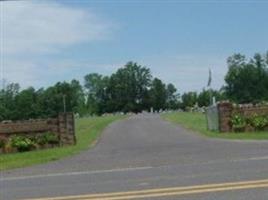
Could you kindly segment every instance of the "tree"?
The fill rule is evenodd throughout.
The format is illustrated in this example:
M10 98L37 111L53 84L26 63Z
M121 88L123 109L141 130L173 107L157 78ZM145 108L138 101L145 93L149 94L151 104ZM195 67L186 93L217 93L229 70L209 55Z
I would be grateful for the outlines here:
M265 100L268 100L268 78L267 65L264 57L259 54L255 54L254 58L247 62L245 56L238 54L236 54L228 58L228 67L229 69L227 74L225 77L226 85L225 89L227 97L236 102L241 103L249 103L253 102L254 103Z
M87 107L90 114L100 114L105 112L106 111L105 106L108 100L107 97L107 90L109 86L109 77L104 77L101 75L96 73L92 73L85 76L85 84L87 99Z
M166 102L167 100L166 105L166 106L168 109L172 109L173 110L178 108L178 99L179 95L175 93L177 92L177 90L175 86L172 84L168 84L166 88L166 93L167 97Z
M265 58L267 67L268 65L268 52L267 50Z
M84 87L82 87L79 81L73 80L70 82L59 82L54 85L47 88L41 88L37 90L32 87L20 91L19 84L10 84L0 92L0 120L11 120L35 118L57 117L58 113L63 111L79 113L80 115L93 114L100 115L104 113L123 112L140 112L144 110L149 111L152 106L156 110L169 108L174 110L178 105L178 98L177 91L174 85L170 84L166 86L161 80L156 78L152 82L152 76L149 68L140 65L134 62L128 62L124 67L120 68L110 76L105 76L95 73L89 74L84 77Z
M152 86L150 91L151 99L151 104L154 109L154 110L158 111L166 108L166 104L168 95L167 93L165 84L160 80L161 79L156 78L152 81ZM174 91L169 91L172 92Z
M182 96L182 109L186 110L188 108L195 106L195 105L197 102L197 93L195 92L186 92L188 93L184 93Z
M37 96L34 88L33 87L29 87L28 89L23 90L19 93L17 94L15 98L16 108L16 117L14 118L20 119L24 119L37 118L40 114L40 109L38 105L37 98Z
M82 108L84 105L84 95L82 90L82 86L80 85L79 81L75 80L72 80L71 83L65 82L59 82L45 90L41 89L36 92L38 94L37 97L42 111L40 115L38 116L45 117L53 117L57 116L59 112L63 112L64 110L64 103L65 103L65 107L67 112L75 112L80 113ZM65 102L64 101L65 98Z
M12 84L9 84L4 88L0 91L0 120L12 120L17 118L16 115L16 105L15 101L16 95L18 95L20 87L19 84L15 83L10 83Z
M83 88L80 83L79 81L74 79L75 80L72 80L70 84L71 94L72 98L71 99L71 105L73 108L73 112L81 114L85 114L86 113L85 106L85 97L84 93Z
M206 107L210 105L211 103L211 97L214 97L216 101L220 101L225 99L224 95L225 94L221 92L223 91L212 90L212 89L207 90L203 89L203 91L198 94L197 101L199 107Z
M204 90L199 94L197 100L199 108L200 107L205 107L209 106L211 102L209 101L211 101L212 91L210 90L206 90L202 89Z
M146 109L147 102L145 97L148 93L148 88L150 87L151 79L151 74L149 69L138 64L133 62L129 62L122 68L118 69L116 73L111 76L110 80L110 84L108 88L108 92L110 93L110 104L114 106L117 111L130 112L139 112L144 109Z

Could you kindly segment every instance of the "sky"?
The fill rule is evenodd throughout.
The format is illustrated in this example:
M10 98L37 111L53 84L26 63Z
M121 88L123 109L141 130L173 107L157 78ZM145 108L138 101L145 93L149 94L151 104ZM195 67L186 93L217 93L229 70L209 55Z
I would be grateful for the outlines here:
M59 81L69 81L73 79L79 79L83 85L83 78L86 74L95 73L110 75L129 61L133 61L150 68L153 75L168 83L172 83L177 87L179 92L192 91L200 91L207 86L209 68L212 72L212 88L219 89L224 83L224 77L228 69L226 59L235 53L242 53L251 58L256 52L265 53L268 49L268 1L226 0L221 1L211 0L198 1L174 0L149 0L145 1L137 0L93 0L89 1L77 0L54 0L40 1L0 1L0 79L4 79L8 82L17 82L24 88L31 86L37 88L50 86Z

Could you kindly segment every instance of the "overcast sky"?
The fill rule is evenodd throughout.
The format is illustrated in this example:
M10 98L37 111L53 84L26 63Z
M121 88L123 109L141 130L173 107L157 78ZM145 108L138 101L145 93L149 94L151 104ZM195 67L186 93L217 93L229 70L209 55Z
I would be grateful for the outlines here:
M224 84L224 76L227 70L226 61L227 57L237 52L250 56L257 52L263 53L268 50L268 1L220 1L179 1L145 1L112 1L82 1L74 0L72 1L9 1L0 2L0 12L1 24L0 28L1 78L5 78L9 82L18 82L23 87L33 86L37 88L46 87L60 81L75 79L83 80L84 75L95 72L108 75L124 65L128 61L135 61L150 68L153 74L168 83L174 83L181 92L192 90L201 91L207 84L209 67L213 74L212 87L219 88Z

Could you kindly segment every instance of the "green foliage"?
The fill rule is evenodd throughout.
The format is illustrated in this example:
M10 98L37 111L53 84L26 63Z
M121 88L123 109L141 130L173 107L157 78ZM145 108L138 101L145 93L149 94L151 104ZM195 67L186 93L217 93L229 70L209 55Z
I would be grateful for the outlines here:
M124 67L120 68L113 74L109 77L94 73L85 76L85 85L87 97L87 103L88 109L91 114L98 114L116 112L140 112L143 110L148 110L152 107L157 110L168 108L175 108L178 101L176 93L176 88L171 83L167 86L159 79L156 78L152 80L152 76L149 68L137 64L133 62L128 62Z
M268 121L267 116L264 116L255 114L255 115L250 118L250 124L257 130L264 130L265 127L268 126Z
M0 120L13 120L35 118L44 118L57 116L59 112L63 112L63 98L65 98L66 107L66 111L70 111L84 115L100 115L104 113L123 112L139 112L143 110L149 110L152 106L154 110L167 109L176 109L180 108L184 109L193 107L197 104L201 107L210 105L211 101L211 97L215 97L217 101L225 99L229 99L239 103L257 103L263 101L268 101L268 51L265 55L256 54L253 58L248 60L242 54L236 54L228 58L228 72L225 77L226 84L221 91L211 90L204 90L200 93L194 92L187 92L182 95L180 100L174 85L164 83L159 79L153 78L150 69L133 62L129 62L110 76L105 76L95 73L89 74L84 77L84 89L77 80L73 80L69 83L65 82L59 82L49 88L36 90L31 87L20 91L18 84L10 84L4 89L0 90Z
M18 120L34 118L42 118L53 117L57 116L59 112L63 112L63 96L65 96L66 102L66 111L70 111L78 113L82 113L85 101L83 89L79 82L73 79L70 83L64 82L59 82L53 86L46 89L40 88L42 89L36 90L32 87L19 91L19 84L10 84L5 88L0 91L0 121L5 120Z
M245 128L246 124L246 120L245 117L244 117L240 114L236 114L238 113L234 114L233 113L231 120L232 127L237 130L241 130L241 129Z
M167 96L166 104L166 108L171 109L173 110L178 109L179 101L179 94L176 93L177 91L176 87L172 84L168 84L166 88L166 98Z
M234 114L231 119L231 123L234 129L242 131L245 127L246 125L251 126L257 131L264 130L264 128L268 126L268 121L267 116L260 115L254 114L252 117L246 118L240 114Z
M4 137L0 137L0 149L4 147L6 143L6 139Z
M152 80L152 76L149 68L141 66L136 63L132 62L128 62L123 68L118 69L116 73L112 74L110 78L110 83L107 91L110 98L108 101L109 103L115 109L109 110L113 112L117 111L132 112L139 112L144 109L150 109L147 107L149 102L148 95L149 89L151 85Z
M5 120L12 119L17 113L17 108L16 104L15 99L19 92L19 85L17 84L12 83L12 84L7 85L5 89L0 90L0 120Z
M252 126L256 130L264 130L264 128L268 126L268 121L267 116L264 116L255 114L251 117L246 119L245 117L240 114L234 114L231 119L231 123L233 128L236 130L241 130L241 132L246 125Z
M228 58L228 64L229 70L225 77L226 85L225 89L227 97L232 100L238 103L256 103L264 100L268 100L268 68L267 55L266 57L259 54L255 54L254 58L253 58L248 61L245 56L240 54L236 54Z
M181 104L182 109L186 110L186 108L189 108L195 106L196 102L197 104L197 99L198 95L197 92L187 92L189 93L184 93L182 96L182 106Z
M223 91L220 90L220 91L209 89L211 90L206 90L202 89L204 90L198 94L197 100L198 106L203 107L203 106L206 107L210 105L211 105L212 101L211 103L213 97L214 97L216 101L220 101L225 99Z
M42 135L39 135L33 138L33 141L40 146L42 146L48 143L46 137L45 138L43 133Z
M48 133L43 133L34 137L33 141L37 144L41 146L45 145L46 144L59 144L59 138L55 133L47 132Z
M206 117L204 114L200 113L180 112L168 113L162 115L163 118L167 120L172 122L177 123L186 128L192 130L196 133L200 133L209 137L223 138L227 139L252 140L268 140L268 131L248 132L237 133L230 132L224 133L220 133L215 131L211 131L207 130L207 124Z
M228 72L225 77L226 84L220 91L212 90L204 90L200 93L194 92L186 92L180 98L174 85L164 83L159 79L153 77L149 68L140 65L134 62L129 62L110 76L105 76L95 73L89 74L84 77L84 88L76 79L69 82L59 82L50 87L37 90L32 87L20 91L19 85L12 83L8 85L0 91L0 121L5 120L14 120L36 118L44 118L57 116L59 112L64 112L63 100L65 97L66 111L78 113L80 116L89 115L100 115L105 113L126 112L140 112L144 110L149 111L153 106L154 110L169 109L184 109L194 107L197 103L199 107L208 106L211 102L211 97L214 96L217 101L228 99L238 103L258 103L264 101L268 101L268 51L265 55L257 54L252 58L248 60L242 54L236 54L228 58Z
M106 113L125 112L140 112L144 110L149 111L152 106L154 110L167 109L174 109L178 108L179 100L179 96L174 85L170 84L166 85L159 79L153 79L149 68L139 65L134 62L128 62L124 67L120 68L110 76L105 76L95 73L89 74L84 77L84 88L80 85L79 81L73 80L70 82L59 82L52 86L45 89L41 88L37 90L32 87L27 88L20 91L18 84L10 84L0 91L0 121L5 120L20 120L34 118L41 118L56 117L58 113L64 111L64 99L67 112L73 112L77 113L81 116L94 115L100 115Z
M11 148L15 148L20 152L29 151L33 149L37 148L46 144L59 144L59 138L56 134L49 132L34 136L26 135L14 135L9 138L8 142L4 141L6 140L0 138L0 149L2 144L3 145L2 147L6 146L10 146Z
M48 132L40 136L45 143L52 144L57 144L59 143L59 139L58 135L57 135L54 133Z
M166 105L167 99L167 93L165 84L159 79L155 78L152 83L152 86L150 92L151 100L151 104L154 109L155 110L159 111L160 109L164 109Z
M96 140L99 136L102 131L107 125L116 120L124 118L120 115L114 116L99 117L81 118L76 121L76 130L77 144L72 146L66 146L59 148L51 148L40 151L31 151L23 153L18 153L6 154L0 155L0 170L29 166L35 164L43 163L56 160L64 157L69 156L76 154L82 150L88 149L90 145L93 145Z
M28 151L34 148L35 147L35 143L29 138L25 136L13 135L15 136L11 136L10 141L12 147L17 148L18 151L21 152Z
M197 98L198 106L203 107L203 106L207 107L207 106L211 105L211 99L213 95L212 92L214 91L210 90L203 90L198 96Z

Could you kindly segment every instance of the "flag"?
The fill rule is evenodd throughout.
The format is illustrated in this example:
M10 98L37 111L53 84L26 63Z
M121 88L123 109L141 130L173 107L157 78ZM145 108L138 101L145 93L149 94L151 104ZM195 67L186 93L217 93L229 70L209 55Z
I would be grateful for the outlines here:
M211 69L209 69L209 75L207 87L209 87L211 85L212 77Z

